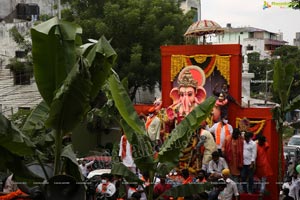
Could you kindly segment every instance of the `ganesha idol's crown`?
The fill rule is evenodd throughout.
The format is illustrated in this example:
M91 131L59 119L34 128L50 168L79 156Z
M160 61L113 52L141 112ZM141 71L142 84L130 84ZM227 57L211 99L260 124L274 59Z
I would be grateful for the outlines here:
M181 79L179 80L178 81L179 86L182 87L190 87L197 88L198 82L195 80L190 72L191 71L186 70L183 75Z

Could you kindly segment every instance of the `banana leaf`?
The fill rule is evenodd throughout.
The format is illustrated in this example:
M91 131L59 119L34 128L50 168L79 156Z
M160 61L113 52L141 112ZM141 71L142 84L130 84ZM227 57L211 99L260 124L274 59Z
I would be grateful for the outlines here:
M127 182L142 184L143 182L142 180L138 178L136 174L135 174L127 168L124 164L119 162L116 162L112 164L112 167L111 174L116 175L122 176Z
M55 95L55 91L60 87L70 71L71 71L77 59L76 52L76 45L81 45L81 40L79 36L82 32L82 28L77 25L73 24L69 22L60 21L57 17L51 19L36 26L31 29L32 45L32 53L34 69L34 74L38 89L41 95L48 105L50 106Z
M61 21L56 18L53 18L35 27L31 31L32 35L33 51L32 49L35 77L40 92L50 109L50 114L46 124L48 126L66 132L71 131L87 112L90 109L89 105L94 99L105 82L109 75L116 59L116 53L103 35L98 42L80 47L81 43L80 34L83 32L79 26L68 22Z
M111 91L112 96L116 106L123 119L120 123L124 131L129 142L132 146L133 152L133 157L135 162L139 169L148 171L150 169L154 169L157 164L154 162L152 149L151 144L149 139L146 135L146 131L143 122L139 118L137 114L129 97L127 92L115 74L112 74L109 79L109 84Z
M68 145L63 148L61 155L62 158L66 158L64 160L65 171L67 175L68 174L72 176L77 182L81 182L85 179L84 178L78 165L78 163L76 159L76 156L72 148L72 145Z
M35 153L36 146L32 143L30 139L19 130L15 127L13 123L0 113L0 156L1 160L0 165L0 170L5 170L9 169L13 173L16 180L21 182L25 182L30 185L35 181L43 181L43 179L37 176L30 171L27 167L24 161L24 156L33 156Z
M32 185L36 182L42 182L43 178L40 177L31 172L27 167L24 161L23 157L20 156L12 153L12 152L0 145L0 155L1 159L0 166L0 170L7 170L7 169L14 174L14 179L18 182L24 182L25 184Z
M90 75L87 66L86 62L80 58L80 61L76 64L72 70L68 75L63 84L56 92L55 96L51 104L50 109L50 114L48 119L46 125L53 128L57 130L62 130L65 132L73 131L71 130L82 120L83 116L87 113L90 108L90 94L92 86L90 79Z
M163 196L171 196L175 198L180 197L185 197L189 196L203 192L207 191L205 190L210 190L212 187L213 186L209 183L198 183L196 184L188 184L180 185L176 187L174 187L161 194L157 199L163 199Z
M167 166L171 168L177 165L179 160L180 152L189 142L191 136L196 129L199 128L200 123L207 118L210 114L213 107L214 107L215 101L214 97L209 97L202 103L195 108L185 117L183 121L181 121L171 133L169 138L165 141L159 152L158 157L159 162L162 163L168 164Z
M114 66L117 56L116 52L114 50L111 46L110 44L104 36L103 35L88 53L86 56L86 58L90 66L89 70L91 75L91 80L93 84L90 97L92 102L94 100L102 86L103 86L108 77L110 76L112 67Z
M146 136L146 134L142 135L136 134L132 128L124 121L126 120L121 120L121 125L126 135L130 140L128 138L128 140L132 147L132 155L135 163L141 171L148 171L153 170L151 171L156 171L157 162L154 162L153 156L153 152L149 137Z
M292 123L289 125L296 129L300 129L300 121L297 121Z
M285 108L284 112L288 112L292 111L296 109L299 109L300 107L300 95L299 95L294 98L292 100Z
M27 132L32 132L36 130L40 130L45 128L45 122L49 115L49 107L44 100L38 105L36 107L30 114L26 120L21 130Z
M135 110L126 90L125 90L117 76L113 73L109 78L109 88L110 86L112 96L115 103L115 105L119 111L121 115L128 125L133 129L135 133L141 135L145 135L146 130L145 129L144 124L139 118ZM132 139L132 136L127 134L125 131L128 140L129 140L130 143Z
M29 138L22 133L15 125L4 116L0 113L0 146L6 149L12 153L13 154L20 156L26 156L33 155L35 147L35 145L31 142Z
M289 64L285 66L283 64L280 60L277 60L275 63L274 67L273 82L273 89L276 94L278 94L279 97L281 102L280 101L281 106L286 106L288 102L288 98L290 94L290 90L292 83L294 79L293 76L294 76L295 66L291 64Z

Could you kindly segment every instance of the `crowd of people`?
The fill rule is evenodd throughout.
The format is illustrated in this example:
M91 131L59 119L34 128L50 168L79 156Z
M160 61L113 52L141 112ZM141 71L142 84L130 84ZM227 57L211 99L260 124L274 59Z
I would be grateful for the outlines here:
M134 164L130 166L133 172L144 181L143 186L136 184L128 184L125 180L115 179L111 176L110 178L105 177L105 181L100 184L97 188L97 193L109 193L108 197L115 198L131 199L133 200L146 199L145 191L150 184L154 184L153 198L157 198L166 191L174 187L185 184L201 184L209 182L214 187L209 190L190 196L184 197L184 199L209 199L207 200L221 199L228 200L233 198L237 199L241 193L246 193L251 194L256 193L260 195L265 194L267 178L272 175L272 170L267 159L268 144L265 137L261 135L255 137L252 133L248 132L242 133L238 128L234 128L231 134L225 137L222 146L211 154L211 159L208 163L208 165L193 173L188 169L179 170L178 168L174 169L168 174L157 176L154 182L150 182L148 172L140 172ZM172 196L163 195L163 199L172 199ZM103 190L103 184L106 184L105 190ZM123 195L119 192L123 190ZM126 189L119 189L123 187Z

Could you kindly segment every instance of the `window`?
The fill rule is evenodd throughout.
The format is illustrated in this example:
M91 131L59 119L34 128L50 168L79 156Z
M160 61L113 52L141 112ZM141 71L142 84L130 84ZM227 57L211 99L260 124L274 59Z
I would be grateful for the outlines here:
M30 73L32 72L20 71L19 72L15 72L13 73L14 75L14 85L30 85L31 81L30 80L32 74Z
M193 23L194 22L198 21L198 9L194 7L191 7L191 10L193 10L195 14L193 19Z
M252 45L248 44L246 48L248 51L252 51L254 49Z
M254 38L254 33L253 32L249 32L249 38Z
M25 111L29 111L30 109L30 107L25 107L21 106L23 107L18 107L19 112L21 110Z

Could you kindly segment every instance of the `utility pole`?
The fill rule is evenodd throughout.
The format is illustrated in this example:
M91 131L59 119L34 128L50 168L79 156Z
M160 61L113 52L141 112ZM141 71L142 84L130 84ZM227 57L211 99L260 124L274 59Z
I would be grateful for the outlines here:
M58 19L61 19L61 0L58 0Z
M197 16L199 22L201 19L201 0L199 0L198 5Z
M265 87L265 104L267 104L268 96L267 98L268 88L268 74L274 70L267 70L266 73L266 78L265 82L266 80Z
M201 21L201 0L199 0L198 3L197 17L199 22ZM199 36L197 40L197 41L198 46L201 42L201 37ZM205 36L206 35L202 36L205 37Z

